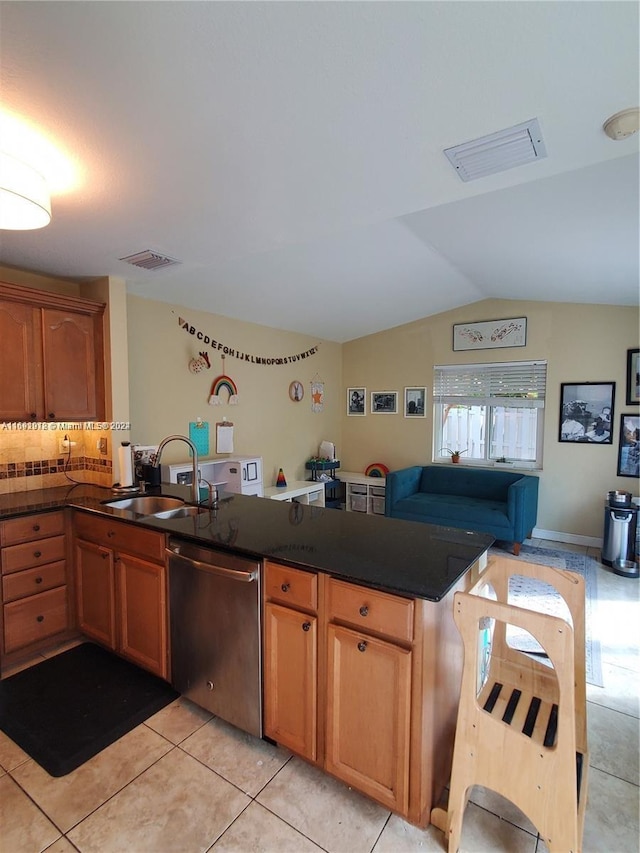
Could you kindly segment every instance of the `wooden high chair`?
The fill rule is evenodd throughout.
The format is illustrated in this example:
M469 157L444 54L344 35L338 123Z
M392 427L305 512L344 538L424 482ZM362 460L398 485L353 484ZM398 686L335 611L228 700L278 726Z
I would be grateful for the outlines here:
M483 785L513 802L535 825L551 853L581 852L587 787L588 756L586 726L584 579L576 573L495 556L473 587L467 593L457 592L454 598L454 617L464 643L464 661L448 807L447 812L440 808L433 809L430 820L448 835L448 853L455 853L459 847L464 811L472 785ZM524 576L548 583L563 597L571 615L572 625L566 620L508 603L509 577ZM507 623L528 631L545 650L552 667L508 645L506 636ZM487 637L487 619L495 620L490 648L482 649L481 640ZM498 599L486 598L488 583ZM483 654L488 655L486 669L482 663ZM488 672L480 685L482 668Z

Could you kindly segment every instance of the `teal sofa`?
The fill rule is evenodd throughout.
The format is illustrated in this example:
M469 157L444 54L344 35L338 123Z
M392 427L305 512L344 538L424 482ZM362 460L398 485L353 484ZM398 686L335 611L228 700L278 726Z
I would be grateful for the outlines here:
M496 539L513 543L513 552L516 556L524 539L530 537L537 520L538 477L510 472L446 465L413 466L386 474L385 516L446 526L492 534Z

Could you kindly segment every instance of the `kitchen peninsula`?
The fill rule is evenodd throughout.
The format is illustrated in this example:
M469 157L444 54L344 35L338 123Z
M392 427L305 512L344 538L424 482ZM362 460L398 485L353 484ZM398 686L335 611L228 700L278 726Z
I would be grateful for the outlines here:
M264 734L417 824L425 826L449 775L463 651L452 613L453 594L481 569L493 537L459 530L225 493L216 508L182 518L153 518L106 506L103 501L115 499L111 491L93 486L76 486L0 496L0 531L20 519L37 522L63 513L66 527L69 630L77 627L73 544L80 528L84 539L90 538L92 525L112 528L112 550L117 554L120 530L180 538L206 546L260 559L262 566L262 622L264 717ZM143 560L139 553L128 562L134 568L155 566L161 587L168 583L157 553ZM163 485L162 492L190 500L188 487ZM107 549L96 544L93 548L100 557ZM0 544L8 551L3 531Z

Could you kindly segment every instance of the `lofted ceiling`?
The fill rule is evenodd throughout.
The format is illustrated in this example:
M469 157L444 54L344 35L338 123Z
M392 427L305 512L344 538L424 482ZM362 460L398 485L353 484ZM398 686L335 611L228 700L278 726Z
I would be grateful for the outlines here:
M639 287L639 133L619 142L607 138L601 126L611 114L639 104L639 7L636 2L483 2L237 2L0 2L0 93L5 123L0 147L10 148L7 129L24 120L44 136L71 169L67 187L50 161L38 163L53 186L51 225L36 231L0 231L0 263L70 278L123 277L129 293L340 342L488 298L638 305ZM548 157L464 184L442 150L533 118L539 119ZM119 259L148 249L181 262L151 273Z

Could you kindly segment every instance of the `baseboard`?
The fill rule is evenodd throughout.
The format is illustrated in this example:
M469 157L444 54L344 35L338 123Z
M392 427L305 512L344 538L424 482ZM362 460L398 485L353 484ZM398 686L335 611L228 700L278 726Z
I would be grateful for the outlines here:
M593 537L548 530L534 528L532 538L538 538L547 540L579 545L601 549L603 542L602 537Z

